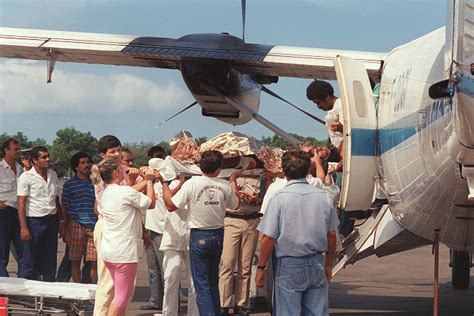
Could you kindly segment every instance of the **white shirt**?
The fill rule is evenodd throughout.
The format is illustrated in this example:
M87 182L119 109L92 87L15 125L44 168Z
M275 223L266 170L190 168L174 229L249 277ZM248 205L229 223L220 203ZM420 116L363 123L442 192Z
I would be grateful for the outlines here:
M17 196L27 196L25 209L27 217L42 217L48 215L56 214L57 210L56 205L56 198L58 195L58 178L56 172L51 169L47 169L47 181L44 180L42 176L37 173L34 167L29 170L21 174L18 180L18 185Z
M338 112L339 118L339 122L344 125L344 117L342 105L342 102L340 98L339 99L338 97L333 106L333 110L337 112Z
M236 209L239 204L239 199L232 190L229 182L223 179L213 178L205 176L195 176L185 182L181 188L172 198L173 204L178 208L183 208L188 204L189 216L188 224L190 229L194 228L205 229L215 229L223 227L226 208Z
M165 215L164 231L159 250L163 251L168 250L183 251L187 251L189 248L189 234L190 230L187 223L189 212L185 207L184 209L178 209L172 212L167 212L166 217Z
M156 193L157 197L154 209L146 211L145 224L145 228L152 231L160 234L164 234L165 224L165 218L168 212L169 213L164 202L162 185L159 181L154 184L155 195ZM176 187L179 181L173 181L170 185L170 190Z
M151 200L145 195L128 186L122 186L114 184L109 184L101 194L102 215L104 220L101 249L101 253L105 261L116 263L131 263L138 262L139 257L143 254L144 245L142 237L143 231L140 211L145 212L151 204Z
M6 205L11 207L17 209L17 181L19 177L23 171L23 168L16 161L15 163L16 171L16 175L13 171L9 164L4 159L0 161L0 200L5 201Z
M274 182L271 183L269 187L268 187L263 199L261 208L260 213L265 214L270 198L278 191L284 187L288 182L289 181L285 178L279 178L277 177ZM310 175L309 174L306 178L309 184L319 189L325 190L325 187L322 180L316 177L314 177Z

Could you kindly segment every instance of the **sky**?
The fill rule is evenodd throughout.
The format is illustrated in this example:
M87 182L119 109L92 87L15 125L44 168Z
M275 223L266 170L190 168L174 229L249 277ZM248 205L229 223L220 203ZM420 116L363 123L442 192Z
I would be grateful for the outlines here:
M0 133L16 134L19 130L31 139L44 138L50 143L55 139L56 130L72 126L83 132L90 132L97 138L107 134L117 135L123 142L153 142L168 141L180 130L186 129L197 137L205 136L209 138L223 132L237 131L259 138L274 134L255 121L236 127L200 115L200 107L195 107L158 128L157 124L194 101L177 70L172 70L64 63L56 63L51 84L46 84L46 61L41 62L0 58ZM446 1L441 0L248 0L247 6L245 42L278 45L385 52L445 25L446 17ZM57 0L0 0L0 26L25 28L177 38L190 33L213 33L227 32L240 37L242 26L240 0L234 0ZM322 139L327 137L323 126L277 100L265 95L261 97L260 114L286 131ZM322 119L325 115L306 99L306 87L311 81L307 79L281 78L277 84L271 84L269 88Z

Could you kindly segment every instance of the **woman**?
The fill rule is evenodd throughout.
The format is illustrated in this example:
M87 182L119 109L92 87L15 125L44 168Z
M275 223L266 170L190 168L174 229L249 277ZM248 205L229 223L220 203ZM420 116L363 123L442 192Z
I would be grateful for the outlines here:
M155 205L155 193L153 187L155 175L152 170L147 171L144 176L147 182L145 195L128 186L121 186L124 177L119 159L113 158L106 158L98 166L102 180L107 184L101 196L102 214L104 218L101 252L105 265L111 274L115 288L113 301L108 312L108 316L125 315L126 308L133 291L137 270L137 264L144 248L142 221L140 212L144 212L148 209L153 209Z

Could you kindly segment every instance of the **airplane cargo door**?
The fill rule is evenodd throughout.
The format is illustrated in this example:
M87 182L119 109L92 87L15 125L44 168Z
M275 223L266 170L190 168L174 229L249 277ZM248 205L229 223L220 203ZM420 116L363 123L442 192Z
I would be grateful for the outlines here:
M362 63L358 61L342 56L336 56L335 61L336 74L340 90L344 120L344 154L343 179L339 206L347 211L356 210L366 210L370 208L372 201L377 173L376 164L376 131L377 123L372 91L367 72Z

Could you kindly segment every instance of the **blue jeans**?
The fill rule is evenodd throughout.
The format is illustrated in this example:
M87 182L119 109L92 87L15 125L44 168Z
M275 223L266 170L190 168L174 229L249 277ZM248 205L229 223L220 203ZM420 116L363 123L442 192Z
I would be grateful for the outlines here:
M301 257L281 257L277 259L277 264L275 282L276 311L278 315L328 315L328 285L323 263L323 256L318 254Z
M23 242L23 268L20 277L51 282L55 282L56 280L57 255L58 245L58 222L56 214L42 217L26 217L26 221L31 234L32 239L26 242Z
M216 316L220 315L220 301L218 285L219 266L223 247L223 242L224 228L208 230L191 229L189 247L191 271L197 297L197 304L200 316Z
M8 277L7 267L9 259L10 247L11 241L18 255L18 274L20 274L21 265L22 257L22 251L21 247L22 245L20 237L20 228L19 223L18 214L17 210L11 207L7 207L4 209L0 209L0 277Z

